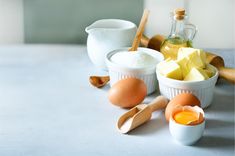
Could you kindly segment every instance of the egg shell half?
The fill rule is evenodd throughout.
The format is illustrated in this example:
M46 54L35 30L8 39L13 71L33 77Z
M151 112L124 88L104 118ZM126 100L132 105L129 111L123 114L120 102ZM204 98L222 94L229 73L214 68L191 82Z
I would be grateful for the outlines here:
M199 106L199 107L201 106L200 101L196 96L191 93L182 93L177 95L171 100L170 101L167 106L165 110L165 117L167 121L169 121L171 114L175 108L177 108L179 106Z
M147 88L144 82L144 81L141 80L136 78L128 78L120 80L112 86L108 93L108 98L111 103L117 106L124 108L130 108L135 106L139 104L143 101L147 94Z
M194 121L190 123L186 124L183 125L190 125L190 126L199 124L203 122L205 120L204 113L203 109L197 106L180 106L176 108L175 108L171 114L170 118L172 118L176 122L178 123L175 118L175 115L178 113L186 111L195 113L197 116L197 120Z

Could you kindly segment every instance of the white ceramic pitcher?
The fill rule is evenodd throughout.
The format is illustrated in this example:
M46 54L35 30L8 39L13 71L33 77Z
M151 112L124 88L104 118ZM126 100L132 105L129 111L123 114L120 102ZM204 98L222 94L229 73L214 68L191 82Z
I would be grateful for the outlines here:
M124 47L130 47L134 38L137 28L135 24L129 21L122 20L118 19L103 19L95 22L86 28L85 30L89 35L88 34L87 44L87 48L89 57L94 64L102 69L107 70L105 59L106 54L111 51L117 49Z

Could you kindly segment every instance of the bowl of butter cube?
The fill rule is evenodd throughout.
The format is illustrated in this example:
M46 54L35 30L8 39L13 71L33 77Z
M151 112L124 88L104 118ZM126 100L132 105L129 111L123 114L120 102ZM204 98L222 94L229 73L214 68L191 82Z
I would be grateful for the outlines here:
M180 48L178 52L176 60L167 59L161 62L157 66L156 71L157 77L159 84L159 89L161 94L165 96L170 100L177 95L183 93L191 93L198 97L201 103L201 107L204 108L208 107L212 103L215 85L218 78L218 69L211 65L206 62L206 54L203 50L199 49L189 48Z

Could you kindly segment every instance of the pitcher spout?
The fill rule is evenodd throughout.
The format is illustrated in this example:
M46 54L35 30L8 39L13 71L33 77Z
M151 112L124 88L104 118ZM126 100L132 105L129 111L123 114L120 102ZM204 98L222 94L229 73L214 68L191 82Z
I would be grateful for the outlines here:
M89 26L85 28L86 33L90 34L88 33L90 33L92 29L94 29L92 25Z
M95 22L89 26L86 27L85 30L89 35L90 33L96 31L97 29L101 30L99 29L104 29L101 24L103 23L99 22L102 20L100 20Z

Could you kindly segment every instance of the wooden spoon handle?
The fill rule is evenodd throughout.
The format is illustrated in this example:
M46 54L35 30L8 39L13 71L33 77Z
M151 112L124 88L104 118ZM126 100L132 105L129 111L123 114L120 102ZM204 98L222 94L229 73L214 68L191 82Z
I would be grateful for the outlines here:
M235 69L234 68L230 68L220 67L219 70L219 76L224 79L234 84L235 84Z
M147 36L143 34L141 38L141 42L142 46L147 47L148 47L149 42L150 40Z
M153 112L157 110L162 109L166 107L168 103L169 102L167 98L163 96L159 96L157 97L150 103L149 104L150 107L152 111Z
M132 47L128 50L131 51L136 51L139 45L144 29L147 22L148 17L149 13L149 10L147 10L145 9L142 17L138 28L137 31L136 35L135 36L134 40L132 44Z

